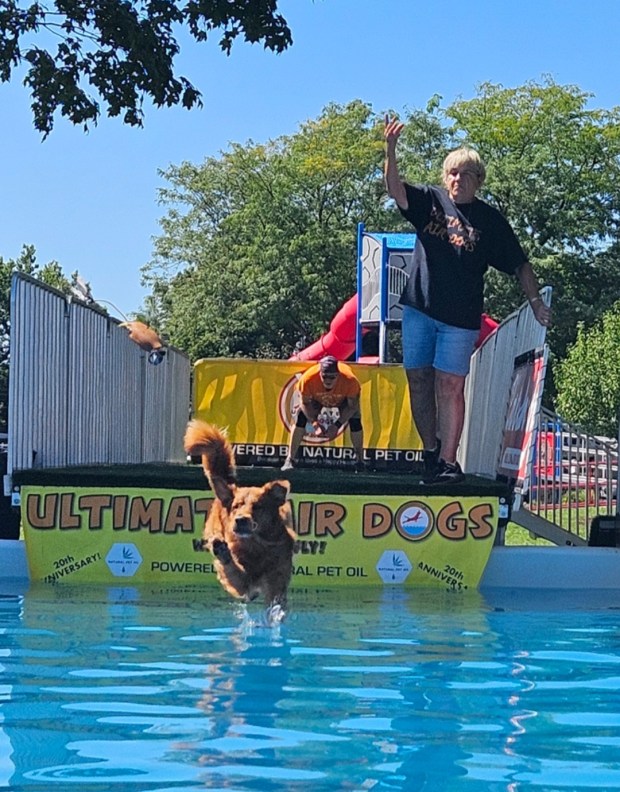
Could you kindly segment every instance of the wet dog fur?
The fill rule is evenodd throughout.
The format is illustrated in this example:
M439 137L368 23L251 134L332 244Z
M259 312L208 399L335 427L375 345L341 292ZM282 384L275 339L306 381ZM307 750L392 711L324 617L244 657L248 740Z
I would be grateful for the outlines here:
M233 596L250 601L262 595L267 606L277 605L286 608L288 588L292 572L292 561L295 536L292 526L292 515L288 497L290 486L287 481L271 481L259 487L241 487L237 485L233 449L225 436L218 428L201 421L193 420L188 424L184 441L185 450L190 456L201 456L204 472L215 495L215 499L206 519L203 537L205 546L214 554L216 574L223 587Z

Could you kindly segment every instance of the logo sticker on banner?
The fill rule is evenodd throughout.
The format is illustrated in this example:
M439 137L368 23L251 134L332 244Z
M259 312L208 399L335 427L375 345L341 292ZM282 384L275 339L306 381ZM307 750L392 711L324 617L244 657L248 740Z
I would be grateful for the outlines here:
M133 577L142 563L142 557L136 545L132 543L115 543L106 556L106 563L112 574L116 577Z
M429 534L433 527L434 518L432 513L424 503L418 502L409 506L398 514L398 531L406 539L418 540L422 539Z
M377 563L376 569L384 583L389 584L396 584L403 583L407 578L412 570L412 566L406 554L400 550L387 550L382 554Z

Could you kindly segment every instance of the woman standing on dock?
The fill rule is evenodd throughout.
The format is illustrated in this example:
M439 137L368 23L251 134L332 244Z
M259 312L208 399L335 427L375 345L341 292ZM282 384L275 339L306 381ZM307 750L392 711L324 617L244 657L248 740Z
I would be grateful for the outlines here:
M478 152L465 147L452 151L443 162L443 187L409 184L400 179L396 157L396 146L405 124L386 116L384 134L386 145L385 180L388 195L394 199L401 213L416 229L416 240L409 278L401 296L402 305L403 363L407 374L412 414L424 446L425 483L434 484L463 481L464 475L456 459L463 427L465 409L464 386L474 345L479 333L483 304L484 274L489 266L518 278L538 322L544 326L550 325L551 313L539 295L539 286L531 265L508 222L498 210L475 196L487 173Z

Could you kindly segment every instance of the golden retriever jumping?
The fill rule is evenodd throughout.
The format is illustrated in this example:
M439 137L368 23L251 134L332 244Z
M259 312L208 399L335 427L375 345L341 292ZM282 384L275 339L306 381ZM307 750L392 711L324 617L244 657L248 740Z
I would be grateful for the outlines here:
M203 470L216 497L206 519L203 537L206 545L215 557L215 568L220 583L231 595L250 601L262 594L267 606L278 605L285 609L288 588L292 572L292 560L295 537L292 527L291 507L287 500L290 484L286 481L272 481L260 487L239 487L236 482L235 463L232 447L219 429L199 420L192 420L188 425L184 440L184 448L189 455L202 457Z

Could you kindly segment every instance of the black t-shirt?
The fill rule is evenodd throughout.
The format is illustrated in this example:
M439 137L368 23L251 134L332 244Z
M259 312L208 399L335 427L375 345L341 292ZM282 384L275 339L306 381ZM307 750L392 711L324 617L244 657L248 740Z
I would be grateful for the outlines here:
M400 208L401 214L412 223L416 231L416 240L408 282L401 296L401 303L411 306L446 324L467 329L479 329L483 306L483 275L490 266L508 274L514 274L527 258L508 222L498 210L476 197L471 204L454 204L445 189L431 186L415 186L405 183L408 205L406 210Z

